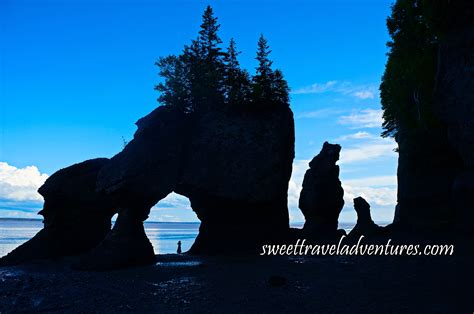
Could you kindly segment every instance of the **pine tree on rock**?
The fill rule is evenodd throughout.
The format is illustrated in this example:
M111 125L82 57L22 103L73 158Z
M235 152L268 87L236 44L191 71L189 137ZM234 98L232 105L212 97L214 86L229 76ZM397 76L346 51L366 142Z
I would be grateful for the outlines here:
M271 68L273 62L269 59L269 55L271 51L267 41L262 34L258 40L257 49L257 54L256 59L258 62L258 66L256 69L256 73L253 79L253 101L258 104L268 103L271 95L272 79L273 72Z
M259 106L263 106L279 104L288 105L289 99L289 89L286 80L284 80L282 72L278 70L273 71L272 66L273 62L268 58L271 51L267 41L262 34L258 42L257 54L256 58L259 64L256 70L256 74L253 78L253 101Z
M208 6L203 15L198 37L183 49L182 53L176 56L161 57L155 64L159 67L159 74L163 80L154 88L161 93L158 100L162 105L177 107L185 113L205 112L216 110L225 110L234 107L248 108L250 103L263 107L268 105L281 104L288 105L288 86L280 70L272 71L272 62L269 58L270 50L266 39L261 35L258 44L257 59L259 64L256 70L256 75L251 78L246 70L241 69L237 58L240 53L236 47L235 41L231 39L227 52L222 51L221 46L222 42L218 34L220 27L211 7Z
M275 103L288 105L289 101L289 89L287 81L284 79L283 74L281 70L278 69L274 71L272 81L272 99Z
M249 74L244 70L241 69L237 57L241 52L237 50L235 40L231 38L225 59L225 96L227 104L232 107L233 106L243 105L249 102L251 90Z
M195 105L197 109L208 110L222 106L223 102L224 60L225 55L220 46L222 42L218 35L219 25L211 7L209 5L203 14L201 28L198 39L192 42L192 48L193 80L193 90Z
M180 56L173 56L161 57L155 64L160 68L159 75L164 78L164 82L158 84L154 89L161 93L158 99L158 101L164 105L177 106L184 112L188 112L192 111L192 104L191 91L189 87L188 72L189 72L188 65L185 61L184 54Z

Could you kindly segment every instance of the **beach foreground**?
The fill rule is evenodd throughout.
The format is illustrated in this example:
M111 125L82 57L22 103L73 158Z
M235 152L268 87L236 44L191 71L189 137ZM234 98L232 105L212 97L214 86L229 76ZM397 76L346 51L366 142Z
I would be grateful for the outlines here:
M472 312L472 286L467 284L472 280L472 255L463 253L450 256L411 257L406 256L352 257L345 256L331 257L250 257L198 257L183 255L158 255L156 265L109 272L81 272L70 269L71 260L51 262L39 262L21 266L0 269L0 312L82 312L86 313L151 312L256 312L383 313L414 312L445 313Z

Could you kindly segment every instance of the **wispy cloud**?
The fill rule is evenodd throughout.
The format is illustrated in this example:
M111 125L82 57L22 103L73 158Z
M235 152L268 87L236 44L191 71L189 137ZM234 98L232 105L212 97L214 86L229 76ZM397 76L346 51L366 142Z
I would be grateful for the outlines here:
M362 110L356 111L348 115L341 116L337 122L342 125L346 125L351 128L355 129L360 128L370 128L381 127L383 120L383 111L380 109L366 109Z
M354 197L363 196L371 205L382 206L395 206L397 202L397 178L394 174L390 176L382 176L364 177L356 179L346 180L342 180L342 184L345 192L344 198L345 198L346 205L352 205Z
M354 92L353 95L358 98L361 99L374 99L375 97L375 93L371 90L359 90L361 91Z
M154 206L154 209L160 210L179 209L192 210L189 199L185 197L175 193L170 193L168 196L161 200L160 200L158 204Z
M333 90L338 82L336 81L328 81L324 83L315 83L311 85L299 88L292 91L292 94L313 94L322 93Z
M378 95L378 89L377 84L356 84L346 81L341 81L332 80L324 83L315 83L311 85L295 89L292 93L296 95L301 94L317 94L329 92L339 93L345 95L349 95L354 97L358 99L375 99Z
M386 176L380 176L366 177L355 179L345 180L346 184L351 186L368 187L375 187L396 186L397 184L397 176L395 175L388 175Z
M36 191L44 182L48 177L47 173L42 175L36 166L28 166L23 168L19 168L12 166L5 162L0 162L0 199L18 201L43 201L41 195Z
M372 139L376 137L372 134L364 131L360 131L355 133L341 136L335 139L334 141L336 142L350 140L351 140Z
M324 118L335 115L338 115L346 111L344 111L344 110L332 108L323 108L321 109L315 110L313 111L303 112L297 115L296 116L297 119L306 118Z
M396 142L392 139L385 139L382 138L368 142L364 142L348 148L343 148L341 151L341 157L338 164L346 164L356 162L366 161L373 160L378 158L385 157L396 158L397 154L393 151L397 148Z

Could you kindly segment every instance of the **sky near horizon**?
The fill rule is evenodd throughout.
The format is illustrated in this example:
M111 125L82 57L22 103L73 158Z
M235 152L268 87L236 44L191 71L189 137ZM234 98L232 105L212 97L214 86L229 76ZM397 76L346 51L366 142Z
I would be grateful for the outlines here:
M345 222L356 221L351 198L361 195L371 204L373 219L379 222L391 221L396 203L396 178L397 158L395 141L380 138L382 120L378 88L386 60L388 36L385 21L390 12L391 1L376 0L356 1L212 1L50 0L5 0L0 2L0 217L16 217L33 218L42 206L42 198L36 191L48 176L62 168L90 158L111 157L122 149L124 139L130 141L136 128L134 123L156 107L158 94L152 87L160 81L154 63L158 57L179 53L184 45L197 36L202 13L208 3L212 6L221 26L220 34L225 46L233 36L241 52L240 63L252 73L257 65L254 57L258 38L261 33L267 37L272 50L271 56L275 67L282 70L291 88L291 107L295 115L296 155L288 193L291 222L304 221L297 204L303 176L309 162L320 150L324 141L341 144L341 179L345 192L345 206L339 220ZM149 216L151 221L198 221L185 198L172 193L154 208Z

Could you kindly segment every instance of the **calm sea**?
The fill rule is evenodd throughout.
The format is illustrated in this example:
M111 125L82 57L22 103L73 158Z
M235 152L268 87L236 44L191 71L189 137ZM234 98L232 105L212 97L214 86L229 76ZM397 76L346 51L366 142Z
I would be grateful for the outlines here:
M198 233L199 223L165 222L145 222L145 230L154 248L156 254L163 254L176 253L177 245L178 240L182 242L182 248L183 252L189 249L193 243ZM5 255L19 245L25 242L35 235L42 227L42 220L12 219L0 219L0 257ZM353 224L344 223L340 223L339 227L349 231L353 226ZM302 224L295 223L291 227L301 228Z

